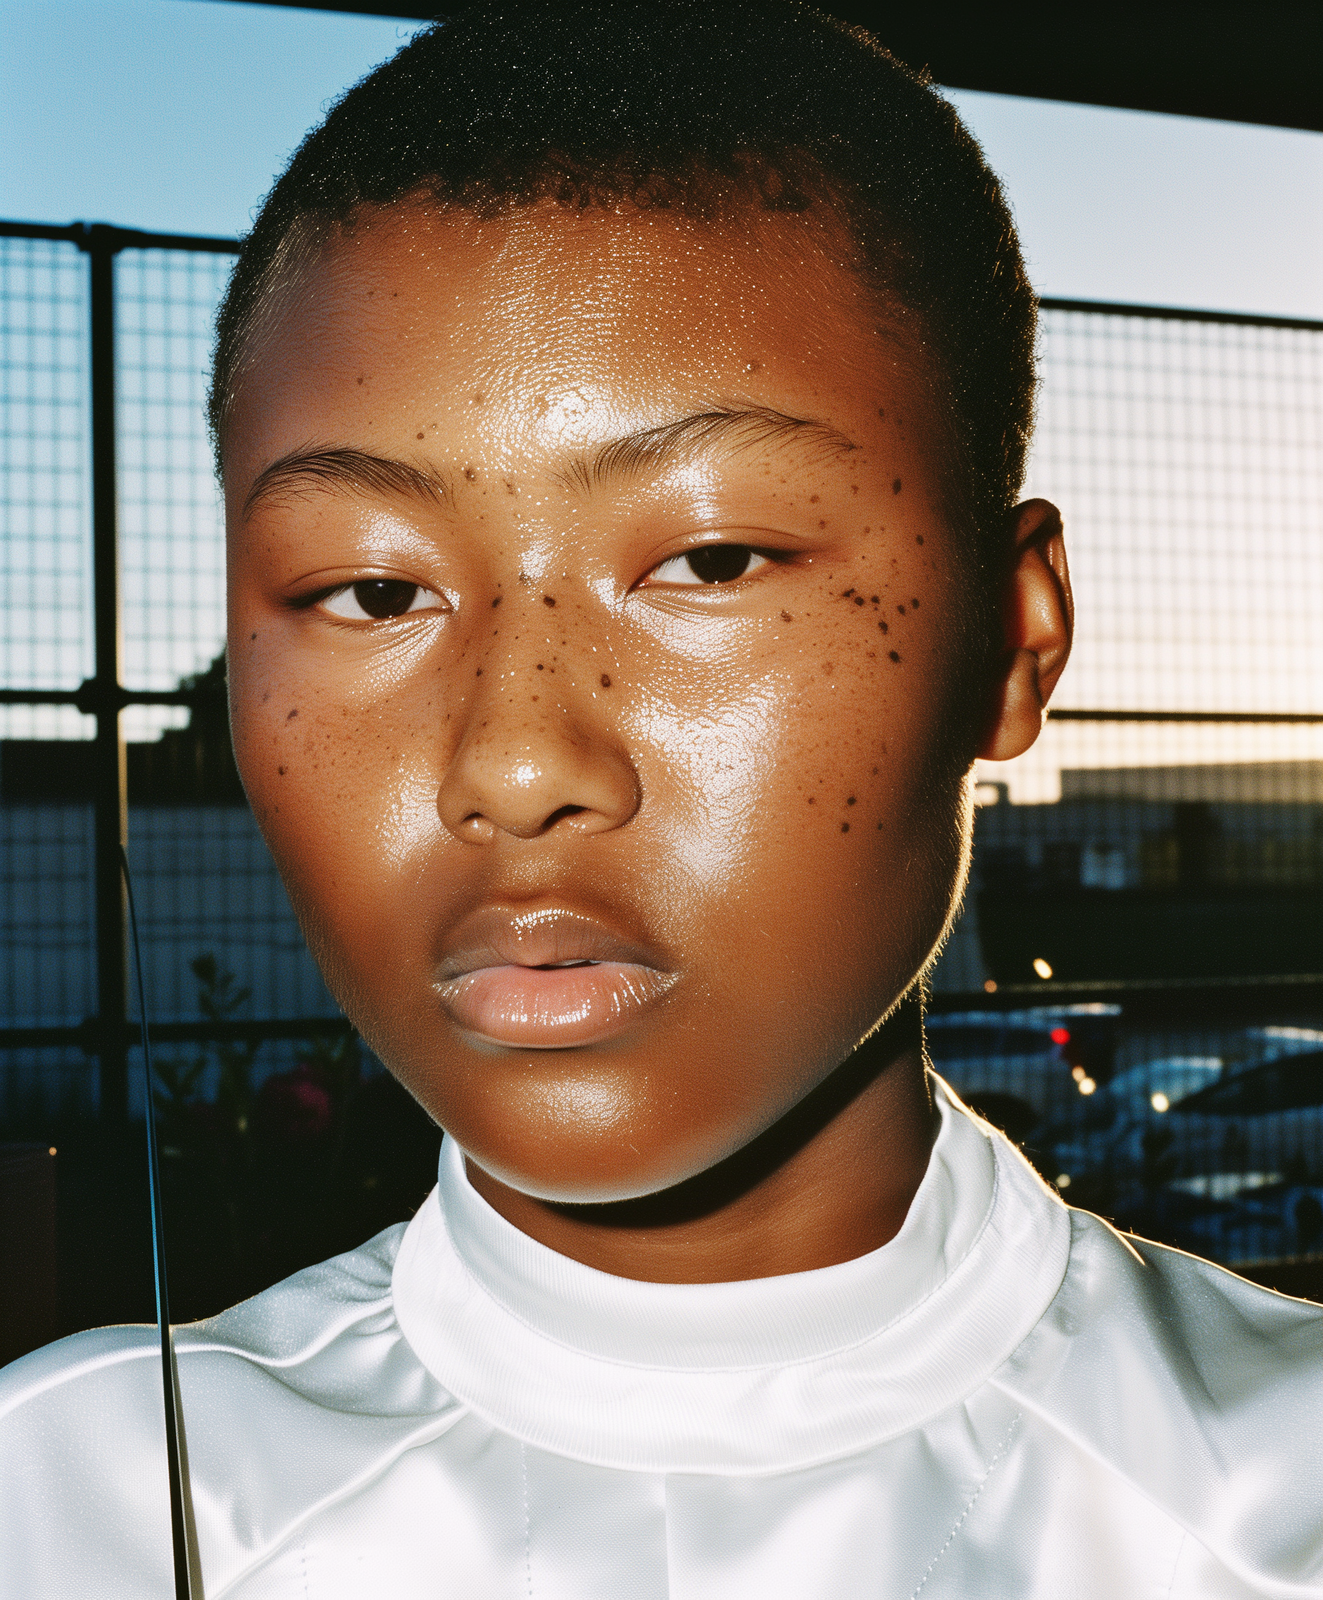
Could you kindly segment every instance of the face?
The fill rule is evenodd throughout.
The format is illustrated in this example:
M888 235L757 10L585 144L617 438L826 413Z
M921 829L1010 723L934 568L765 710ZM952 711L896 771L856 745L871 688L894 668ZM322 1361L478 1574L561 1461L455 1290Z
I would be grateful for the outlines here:
M495 221L395 206L328 243L252 345L224 444L230 551L229 669L236 754L253 806L332 990L366 1040L483 1170L528 1196L596 1202L652 1193L702 1172L755 1138L819 1084L910 986L946 923L965 866L968 718L959 554L944 522L924 377L829 237L804 219L769 213L722 226L655 213L571 215L549 205Z

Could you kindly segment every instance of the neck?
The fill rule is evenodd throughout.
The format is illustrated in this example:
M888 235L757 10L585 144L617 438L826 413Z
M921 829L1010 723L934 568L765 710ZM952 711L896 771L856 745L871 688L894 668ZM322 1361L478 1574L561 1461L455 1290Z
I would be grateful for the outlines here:
M726 1160L675 1187L636 1200L596 1206L564 1206L529 1197L501 1183L469 1162L468 1177L479 1194L513 1225L550 1249L606 1273L653 1282L724 1282L805 1271L840 1263L881 1247L899 1231L928 1163L936 1122L924 1074L920 1002L907 1000L820 1085L780 1120Z

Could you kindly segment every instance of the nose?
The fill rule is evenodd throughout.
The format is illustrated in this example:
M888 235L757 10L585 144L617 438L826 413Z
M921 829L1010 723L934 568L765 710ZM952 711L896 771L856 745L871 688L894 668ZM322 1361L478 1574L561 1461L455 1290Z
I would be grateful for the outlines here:
M635 765L609 729L588 718L575 718L571 706L554 706L535 720L523 720L513 705L493 704L507 697L497 695L472 708L467 726L442 782L437 802L442 823L455 838L472 844L490 844L505 836L531 841L558 828L593 835L623 826L636 814L642 794Z

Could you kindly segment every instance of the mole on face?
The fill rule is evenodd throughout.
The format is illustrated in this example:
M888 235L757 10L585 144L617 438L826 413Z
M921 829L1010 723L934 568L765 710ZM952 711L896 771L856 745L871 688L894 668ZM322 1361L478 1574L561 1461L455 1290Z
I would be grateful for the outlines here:
M793 621L792 615L783 609L780 614L782 620L788 623Z
M893 480L892 489L893 495L899 495L902 491L902 481L899 477Z
M545 606L553 607L557 604L555 598L549 595L544 594L542 598Z
M497 596L491 602L493 609L499 607L503 597Z
M288 712L286 720L288 721L297 717L299 713L297 708L293 708Z
M894 663L899 664L901 660L899 653L892 649L889 653L890 660Z
M603 673L600 678L600 683L602 688L607 689L611 687L612 680L608 674Z

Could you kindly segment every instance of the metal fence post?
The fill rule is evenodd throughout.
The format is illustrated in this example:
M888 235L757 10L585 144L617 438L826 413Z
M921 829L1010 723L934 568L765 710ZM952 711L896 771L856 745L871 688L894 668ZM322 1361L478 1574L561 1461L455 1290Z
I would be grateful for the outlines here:
M90 362L94 650L95 674L90 698L96 715L93 794L100 1085L101 1117L121 1121L127 1116L127 987L125 905L118 850L128 837L125 753L120 722L122 641L117 513L114 259L119 247L113 228L96 225L86 229L84 243L90 265Z

